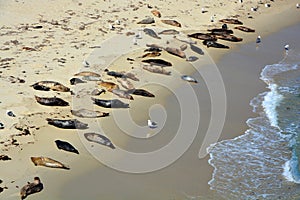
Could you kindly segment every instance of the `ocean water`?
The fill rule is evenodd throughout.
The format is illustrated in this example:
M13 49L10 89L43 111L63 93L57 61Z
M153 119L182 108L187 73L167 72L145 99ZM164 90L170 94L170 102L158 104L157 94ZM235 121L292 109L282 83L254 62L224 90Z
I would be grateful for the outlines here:
M236 138L219 142L211 146L208 150L210 154L210 158L209 162L214 168L213 176L209 183L211 189L217 192L223 199L300 199L300 92L300 51L290 50L283 60L277 63L265 66L262 71L260 78L268 85L268 91L264 92L253 98L250 104L253 108L253 112L257 113L259 117L247 119L247 124L249 128L245 133Z

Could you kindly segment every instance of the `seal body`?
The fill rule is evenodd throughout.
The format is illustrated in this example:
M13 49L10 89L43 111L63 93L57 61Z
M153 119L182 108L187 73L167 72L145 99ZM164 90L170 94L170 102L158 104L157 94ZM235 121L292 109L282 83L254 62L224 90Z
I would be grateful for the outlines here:
M22 200L26 198L28 196L32 194L37 193L43 190L43 188L44 188L42 183L41 182L39 177L35 177L33 183L29 183L22 187L20 191L20 195Z
M69 92L70 90L71 89L58 82L54 81L40 81L30 86L32 87L36 90L48 91L50 90L62 92Z
M86 129L88 128L88 124L83 123L76 119L65 120L59 119L53 119L47 118L48 124L52 125L59 128L68 129Z
M85 133L84 136L88 141L100 144L111 148L111 149L115 149L115 147L110 140L111 139L109 139L105 136L100 134L94 133Z
M51 168L58 168L65 169L69 170L70 168L60 162L50 158L46 157L31 157L31 161L33 162L35 166L43 166Z
M154 30L147 28L144 29L145 34L146 34L152 37L157 39L161 39L162 38L158 36Z
M217 38L220 39L233 42L239 42L243 40L242 38L239 38L233 35L226 34L222 34L220 35L216 35Z
M233 34L233 31L229 29L225 29L221 28L222 29L218 28L213 28L215 29L211 29L207 30L209 31L213 34L217 35L228 34Z
M222 19L218 21L220 22L230 24L235 24L242 25L244 24L240 21L236 19Z
M129 108L129 104L123 102L117 99L108 100L100 99L90 98L94 101L94 105L95 104L102 107L107 108Z
M185 53L181 50L176 48L166 47L165 50L169 53L173 55L177 56L181 58L186 58L186 57Z
M86 81L84 81L78 78L71 78L70 80L70 84L73 85L75 85L79 83L86 83Z
M155 95L143 89L133 89L126 91L131 94L142 96L149 97L155 97Z
M175 20L161 20L163 23L174 26L179 27L181 27L181 24Z
M124 78L119 79L117 80L121 85L123 87L126 89L133 89L134 87L134 85L128 80Z
M69 103L60 98L54 97L41 97L35 96L36 101L40 104L42 105L51 106L68 106L69 104Z
M72 145L69 143L65 141L57 140L55 140L56 145L58 149L60 149L70 152L74 153L79 154L78 150Z
M87 118L95 118L109 116L109 113L104 112L100 111L96 111L85 109L80 109L78 110L71 110L71 113L76 116L78 117Z
M236 26L235 29L245 32L255 32L255 30L248 27L242 26Z
M179 31L177 31L173 29L166 29L168 30L164 30L158 33L158 34L171 35L179 34Z
M145 65L144 64L143 69L153 73L163 74L166 75L171 75L171 72L169 71L167 71L161 67L157 66Z
M151 64L152 65L156 65L164 67L167 67L172 66L172 63L169 62L161 59L151 58L150 59L146 59L142 60L142 62Z
M216 41L217 39L213 35L205 33L192 33L194 34L189 34L188 37L191 37L196 39L205 40L209 40Z
M111 91L115 89L119 89L119 86L116 84L112 82L104 81L102 81L98 84L103 87L104 87L109 91Z
M129 99L130 100L134 100L134 98L128 93L126 92L128 91L117 89L115 89L111 91L112 93L122 98Z
M102 76L94 72L88 71L84 71L74 74L74 76L91 76L100 77Z
M206 40L204 40L203 43L205 45L209 48L209 47L220 48L229 49L229 47L225 45L218 43L214 41Z

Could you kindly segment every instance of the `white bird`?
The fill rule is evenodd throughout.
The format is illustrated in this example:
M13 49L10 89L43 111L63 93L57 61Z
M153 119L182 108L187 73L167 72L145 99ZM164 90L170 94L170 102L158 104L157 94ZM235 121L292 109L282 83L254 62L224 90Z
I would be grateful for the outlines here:
M150 120L148 120L148 127L151 128L157 128L158 127L157 123Z
M82 63L84 67L90 67L90 65L85 59Z
M136 36L137 39L142 39L142 32L140 30Z
M116 20L115 23L115 24L120 25L121 24L120 20Z
M210 21L213 22L214 22L214 16L211 16Z
M257 8L251 7L251 11L257 11Z
M0 122L0 129L4 129L5 128L4 124Z
M300 9L300 4L298 2L296 5L297 10L299 7Z
M267 3L266 2L265 7L270 7L271 5Z
M133 44L136 45L137 45L137 41L136 37L133 37Z
M261 36L259 35L256 40L256 43L261 43Z
M182 75L184 76L181 76L182 80L188 81L189 82L198 83L198 81L194 78L190 76L186 75Z
M286 44L284 47L287 52L289 49L289 44Z
M109 24L109 30L114 30L116 28L112 25L114 24Z

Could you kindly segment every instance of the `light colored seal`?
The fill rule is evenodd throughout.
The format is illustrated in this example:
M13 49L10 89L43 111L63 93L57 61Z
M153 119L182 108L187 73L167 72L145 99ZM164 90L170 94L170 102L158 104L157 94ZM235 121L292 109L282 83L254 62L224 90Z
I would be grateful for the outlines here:
M70 168L60 162L50 158L46 157L31 157L31 161L33 162L35 166L43 166L51 168L58 168L65 169L69 170Z
M106 136L99 134L91 132L92 133L85 133L84 136L88 141L100 144L111 148L111 149L115 149L115 147L110 140Z

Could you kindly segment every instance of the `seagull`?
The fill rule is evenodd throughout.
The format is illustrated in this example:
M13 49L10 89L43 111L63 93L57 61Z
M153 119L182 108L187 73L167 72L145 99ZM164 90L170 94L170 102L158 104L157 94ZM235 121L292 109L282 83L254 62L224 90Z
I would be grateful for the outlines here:
M114 30L116 28L112 25L114 24L109 24L109 28L110 30Z
M257 45L259 43L261 43L261 36L259 35L256 40Z
M11 117L16 117L16 115L11 111L7 111L7 115Z
M298 2L296 5L297 10L299 7L300 9L300 4Z
M84 67L90 67L90 65L85 59L82 63Z
M116 20L115 23L115 24L120 25L121 24L120 20Z
M140 30L136 36L137 39L142 39L142 32Z
M287 52L289 49L289 44L286 44L284 47Z
M251 11L257 11L257 8L251 7Z
M213 22L214 22L214 16L211 16L210 21Z
M3 123L0 122L0 129L4 129L4 127L5 127Z
M149 128L153 128L153 129L158 127L157 123L150 120L148 120L148 126Z

